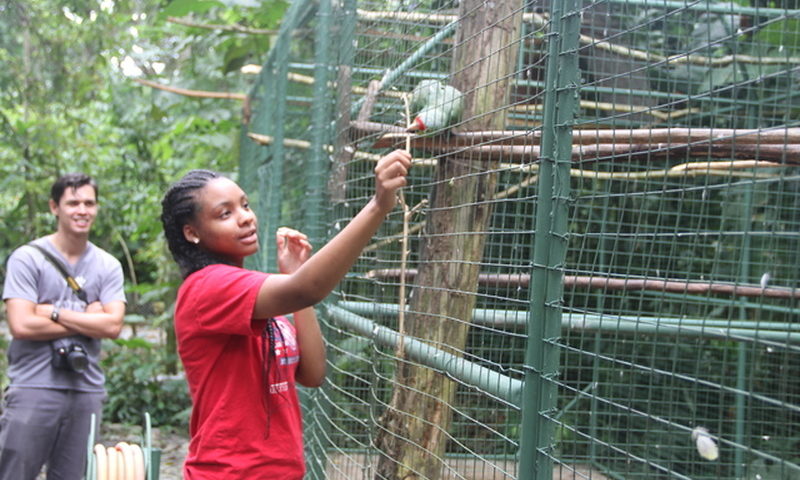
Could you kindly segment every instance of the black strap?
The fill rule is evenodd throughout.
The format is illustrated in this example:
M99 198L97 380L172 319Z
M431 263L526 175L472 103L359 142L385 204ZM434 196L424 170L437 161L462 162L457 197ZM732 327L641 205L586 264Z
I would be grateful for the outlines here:
M86 293L72 276L70 276L63 264L49 252L40 246L32 243L26 244L36 249L44 255L45 259L55 267L64 278L69 287L73 290L80 300L88 304L87 296Z

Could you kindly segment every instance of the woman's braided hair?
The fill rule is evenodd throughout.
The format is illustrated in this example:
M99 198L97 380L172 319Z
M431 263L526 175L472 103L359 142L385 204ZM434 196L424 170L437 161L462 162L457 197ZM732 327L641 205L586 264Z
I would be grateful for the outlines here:
M195 219L200 207L198 203L197 192L206 186L212 180L219 178L225 178L221 174L208 170L197 169L189 172L182 178L171 186L163 198L161 219L169 249L181 272L183 278L209 265L223 263L228 264L230 263L201 248L196 244L188 241L183 234L183 227Z
M180 269L184 279L192 273L212 264L230 263L213 255L186 239L183 233L183 226L194 220L199 208L197 192L206 186L213 179L224 178L221 174L208 170L192 170L176 183L172 185L163 198L161 219L169 248ZM270 370L276 368L276 381L281 381L281 374L277 363L275 346L277 333L283 337L273 317L266 321L261 334L262 376L263 390L265 394L262 400L267 420L265 436L268 437L271 429L271 399L269 382Z

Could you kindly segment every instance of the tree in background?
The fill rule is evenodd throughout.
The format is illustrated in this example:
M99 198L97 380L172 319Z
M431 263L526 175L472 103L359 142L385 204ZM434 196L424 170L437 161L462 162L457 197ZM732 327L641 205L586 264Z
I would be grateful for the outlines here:
M125 269L130 311L152 322L159 313L168 312L177 278L163 243L160 222L160 200L168 184L191 168L211 168L235 175L242 104L237 101L188 97L140 85L132 80L138 78L185 89L246 93L251 82L238 68L247 63L259 63L269 48L271 30L277 26L286 7L283 1L129 0L8 0L0 4L0 214L5 230L0 240L0 257L5 258L16 246L49 230L52 219L45 213L47 197L41 194L61 172L85 171L99 180L101 207L110 212L99 223L91 240L120 259ZM166 314L155 324L170 333L172 329ZM4 279L4 265L0 265L0 282Z

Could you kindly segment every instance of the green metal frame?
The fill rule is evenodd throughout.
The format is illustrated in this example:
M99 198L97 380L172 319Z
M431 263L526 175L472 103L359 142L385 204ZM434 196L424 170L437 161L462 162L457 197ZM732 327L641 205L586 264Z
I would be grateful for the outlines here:
M735 445L735 475L742 477L750 453L769 460L770 454L748 446L748 401L779 402L758 392L751 392L748 376L756 346L772 346L796 353L800 348L800 323L748 320L748 310L787 314L798 312L791 304L742 298L734 300L677 293L643 291L636 294L651 302L657 299L736 306L735 320L717 320L691 316L610 314L598 309L565 308L563 280L568 249L570 187L577 177L570 178L572 129L579 116L579 51L588 44L581 34L580 16L586 2L568 0L550 3L549 27L529 36L541 35L547 61L544 80L515 79L515 86L543 92L542 131L538 176L533 234L529 249L533 254L527 310L474 309L474 325L507 330L519 339L522 330L527 337L521 381L518 368L509 376L408 337L402 337L408 358L432 368L484 393L523 417L519 428L518 479L552 478L554 463L565 460L557 455L555 427L570 428L568 414L589 401L590 412L609 404L600 391L600 371L626 362L602 353L614 336L652 335L653 341L701 339L724 340L735 360L735 382L703 380L702 385L736 397L731 410L735 431L724 438L728 445ZM325 238L323 211L329 149L337 134L330 102L319 101L330 95L331 70L341 65L358 78L379 78L383 91L402 81L410 84L420 78L448 78L447 73L420 70L430 52L455 30L456 22L445 23L432 35L407 43L409 52L388 69L355 64L353 43L358 19L355 0L347 0L341 8L326 1L292 3L258 84L251 96L260 107L242 137L241 181L246 190L263 192L257 206L262 221L262 238L269 238L280 220L285 151L283 119L288 102L307 99L286 96L288 70L314 73L311 144L307 170L302 180L309 194L303 199L303 228L319 246ZM375 302L327 301L320 310L323 323L368 339L376 346L395 349L402 335L377 321L397 315L399 306ZM690 102L694 105L713 106L715 115L748 106L759 108L754 101L714 96L712 90L698 94L608 87L606 82L580 88L586 94L649 95L664 103ZM689 2L653 0L608 0L609 4L658 9L775 18L800 14L797 10L741 7L731 3ZM575 347L561 339L574 333L585 344L594 368L586 386L573 387L559 377L559 356ZM304 396L308 434L316 438L313 455L325 456L330 435L326 409L332 399L324 394ZM316 22L314 64L289 57L292 33L311 19ZM745 284L752 283L751 240L758 243L749 214L745 214L739 226L745 238L737 248L742 257L735 278ZM614 267L612 231L601 233L597 266L601 271ZM605 446L599 438L601 426L592 415L588 420L590 458L597 459ZM257 145L246 137L247 130L270 135L275 141L269 146ZM752 189L744 181L727 185L744 193L748 210L754 209ZM325 459L310 461L309 476L324 479ZM259 269L275 268L272 248L256 261ZM686 430L688 419L658 419L676 431ZM632 369L670 375L659 366L631 365ZM772 104L795 93L781 91L765 98ZM378 105L391 112L398 103L384 97ZM360 98L348 105L351 115L359 111L365 99ZM609 203L594 206L602 211L602 224L607 222ZM336 205L328 209L329 220L337 216L344 207ZM559 387L573 397L561 399L565 404L559 409ZM615 118L606 125L626 125L626 118ZM605 292L578 292L596 300ZM380 405L375 403L368 414L377 416ZM370 383L372 400L381 392ZM606 470L609 477L622 478L621 474ZM641 460L629 451L623 454ZM677 478L689 478L671 471Z
M531 273L531 284L541 286L530 290L530 306L528 322L528 344L526 349L521 432L519 454L519 480L551 478L553 473L552 450L554 446L553 419L557 405L557 389L553 379L558 375L559 351L553 341L560 334L563 290L562 280L567 244L572 135L579 81L577 48L580 23L580 2L573 0L552 3L551 24L548 34L548 52L539 177L533 248L533 267Z

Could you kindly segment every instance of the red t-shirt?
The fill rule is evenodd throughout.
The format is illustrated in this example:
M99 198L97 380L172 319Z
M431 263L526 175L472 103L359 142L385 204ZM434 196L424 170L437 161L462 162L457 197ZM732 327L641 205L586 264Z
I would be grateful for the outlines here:
M175 314L175 324L179 353L184 366L193 403L190 427L191 440L184 468L184 479L189 480L214 479L301 479L305 471L303 451L301 414L295 386L295 375L299 354L295 327L285 318L277 317L274 322L273 334L275 357L269 360L269 403L264 380L265 361L262 352L262 336L268 321L251 319L257 294L267 274L226 265L211 265L190 275L181 286L178 293Z

